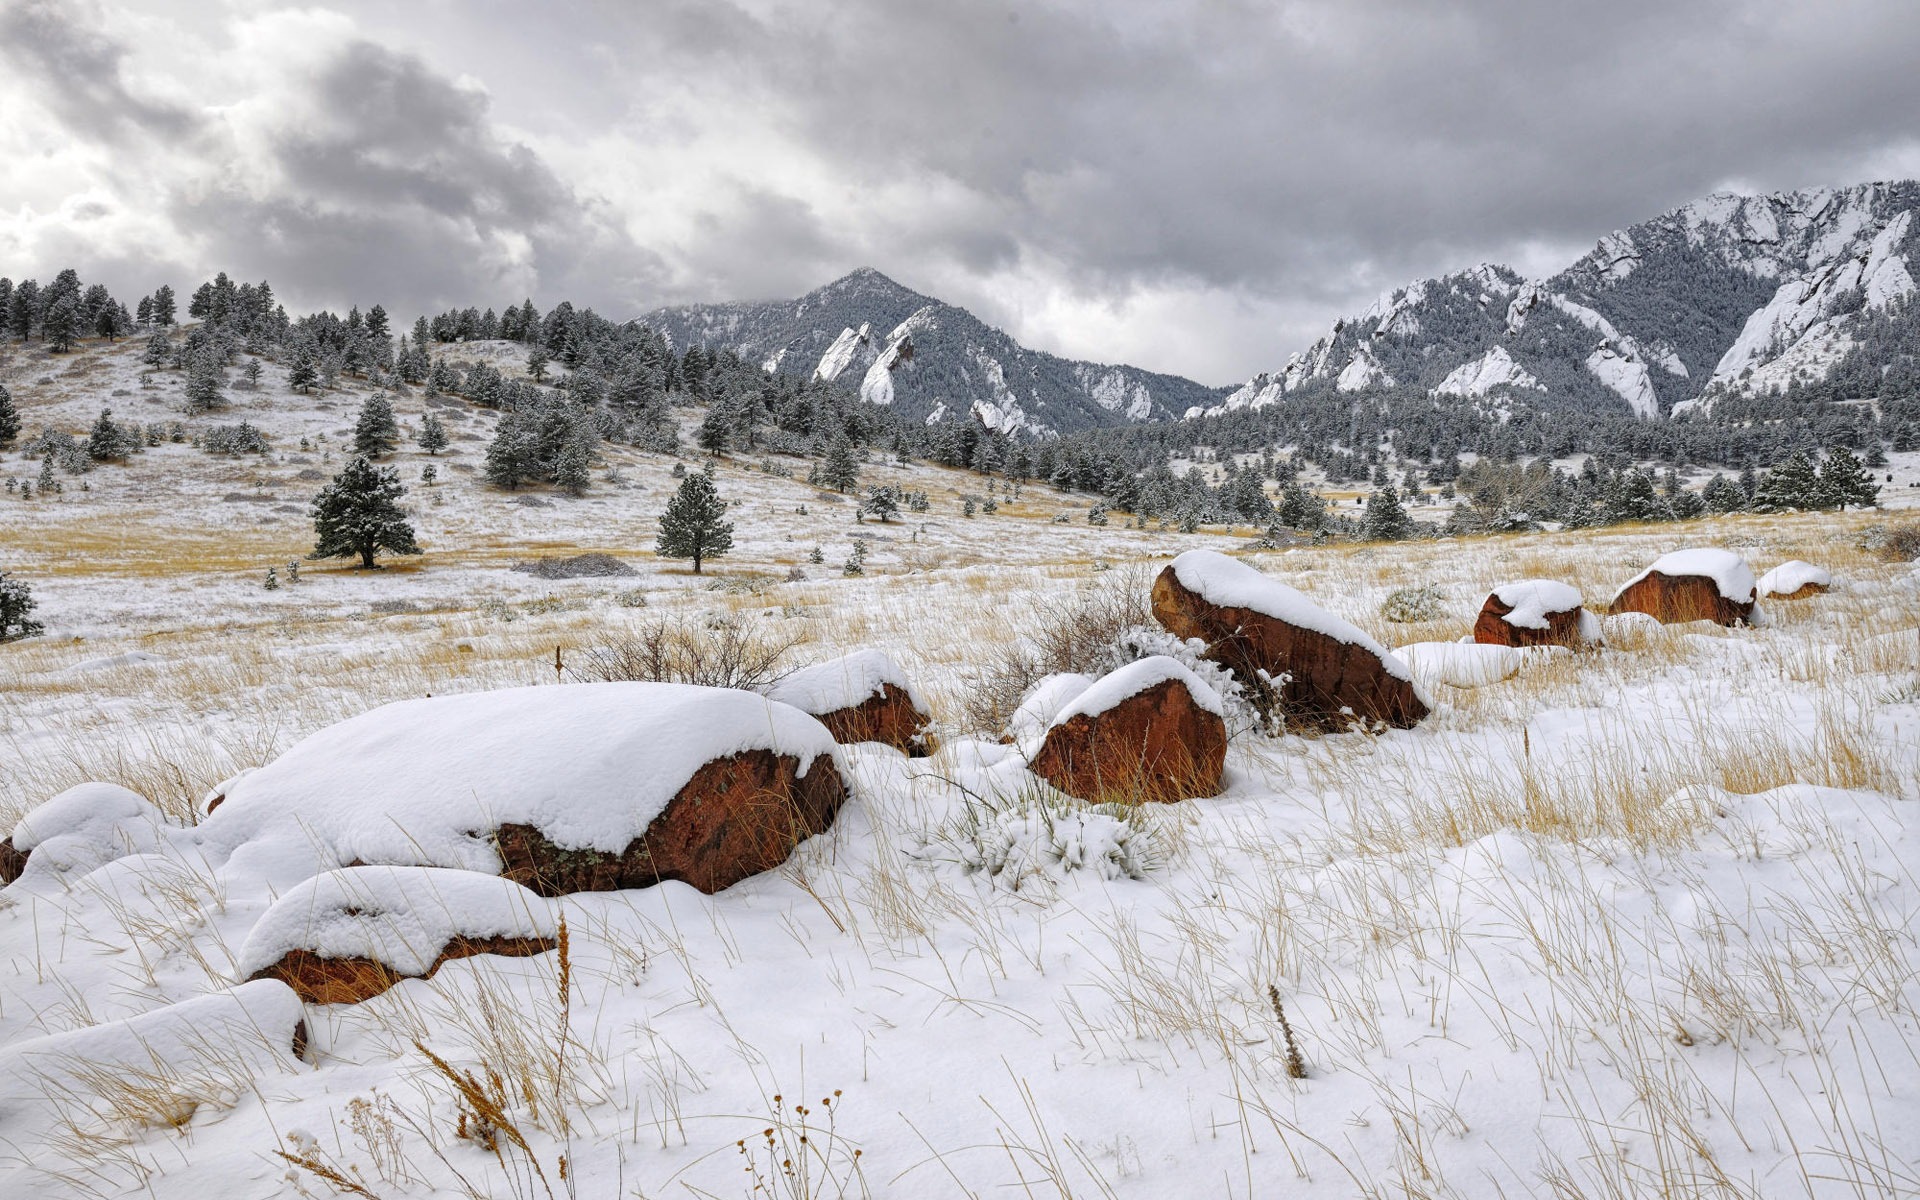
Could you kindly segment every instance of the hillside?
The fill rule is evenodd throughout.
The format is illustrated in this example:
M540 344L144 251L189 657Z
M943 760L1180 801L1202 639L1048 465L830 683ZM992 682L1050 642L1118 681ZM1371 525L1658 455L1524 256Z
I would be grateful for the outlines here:
M864 400L893 406L911 418L930 422L972 414L990 429L1044 436L1104 426L1175 418L1190 408L1216 402L1222 390L1129 366L1074 361L1026 348L965 310L914 292L865 267L793 301L727 303L658 309L639 318L681 350L693 345L731 349L773 371L856 383Z
M1716 194L1602 238L1592 251L1550 279L1528 280L1505 266L1485 265L1390 291L1360 315L1338 321L1329 333L1274 372L1258 375L1205 413L1273 406L1298 393L1423 393L1436 404L1470 409L1497 421L1528 413L1629 413L1648 419L1712 408L1718 399L1835 385L1843 398L1920 395L1920 309L1912 301L1920 271L1920 184L1904 181L1756 196Z

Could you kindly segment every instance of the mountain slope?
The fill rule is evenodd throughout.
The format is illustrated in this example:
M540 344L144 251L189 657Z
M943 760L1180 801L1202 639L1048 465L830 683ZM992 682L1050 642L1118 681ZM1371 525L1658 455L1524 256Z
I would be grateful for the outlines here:
M1218 403L1225 390L1132 367L1075 361L1028 349L965 310L913 292L868 267L791 301L697 305L659 309L640 319L683 349L694 344L730 348L773 369L853 382L865 398L930 422L970 412L991 428L1048 436L1087 428L1175 418L1190 408Z
M1847 377L1875 379L1899 342L1909 343L1920 309L1911 303L1920 271L1920 184L1907 181L1756 196L1716 194L1602 238L1592 251L1552 278L1530 282L1504 266L1486 265L1395 290L1291 359L1281 371L1257 376L1206 413L1272 405L1302 389L1419 388L1441 403L1468 404L1508 416L1520 405L1552 410L1631 413L1648 418L1710 407L1720 396L1757 394L1825 381L1847 366Z

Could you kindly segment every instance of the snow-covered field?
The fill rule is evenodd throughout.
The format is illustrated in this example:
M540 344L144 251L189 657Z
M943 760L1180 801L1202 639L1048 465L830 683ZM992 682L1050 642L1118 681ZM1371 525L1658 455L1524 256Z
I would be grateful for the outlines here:
M571 934L566 955L462 958L364 1003L290 1010L256 983L229 994L248 934L274 899L258 871L166 850L0 892L0 1195L313 1196L1879 1196L1920 1194L1920 842L1920 573L1855 548L1873 514L1744 517L1586 532L1242 555L1389 646L1458 640L1492 586L1526 577L1564 580L1594 605L1665 552L1694 545L1734 549L1757 574L1798 558L1833 572L1830 594L1769 604L1762 629L1610 625L1604 650L1530 660L1479 688L1431 683L1436 712L1408 732L1235 739L1224 796L1116 815L1049 801L996 730L967 728L966 698L1042 607L1145 586L1184 549L1248 550L1247 530L1179 534L1086 525L1084 501L1033 486L989 517L960 515L975 476L868 463L866 478L928 491L933 510L884 527L854 524L849 504L735 458L717 473L739 523L735 551L699 578L650 554L671 460L615 450L619 475L582 499L494 494L474 481L484 440L458 440L410 500L427 554L374 573L303 563L297 584L266 592L262 577L311 546L306 500L339 465L358 394L292 398L272 388L216 421L252 420L275 438L267 460L225 460L165 445L33 503L0 494L5 567L32 582L49 636L0 648L0 833L33 805L88 779L126 785L185 823L208 788L324 727L391 700L559 680L592 649L652 620L735 621L798 643L794 664L877 647L902 664L934 707L942 749L920 760L872 745L837 751L854 798L786 867L708 897L679 884L553 901ZM176 419L177 382L145 389L127 349L3 366L27 422L83 430L106 402L120 419ZM587 550L612 552L638 576L552 581L508 569L514 562ZM510 1129L484 1150L450 1070L497 1090ZM1429 583L1441 593L1439 616L1401 625L1379 615L1390 591ZM865 577L839 574L856 534L870 538ZM1283 1006L1305 1077L1295 1077L1275 1004ZM304 1018L305 1058L284 1050L286 1027ZM491 418L471 412L448 426L483 438ZM410 483L427 458L408 447L395 457ZM5 453L0 478L38 470Z

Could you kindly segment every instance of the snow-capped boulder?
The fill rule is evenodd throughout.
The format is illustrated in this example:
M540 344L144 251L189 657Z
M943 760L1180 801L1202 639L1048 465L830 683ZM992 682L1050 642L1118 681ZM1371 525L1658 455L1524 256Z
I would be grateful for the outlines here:
M1255 695L1272 687L1279 710L1292 722L1338 729L1357 719L1406 728L1418 723L1430 710L1406 663L1356 626L1324 610L1301 593L1222 553L1200 550L1181 554L1154 581L1151 603L1156 620L1180 638L1198 638L1209 646L1207 657L1230 668Z
M1190 797L1220 794L1227 738L1222 701L1215 691L1174 658L1156 655L1128 664L1092 683L1055 714L1041 747L1029 763L1032 770L1062 791L1085 800L1109 802L1175 801Z
M1620 588L1607 610L1614 614L1632 611L1645 613L1668 625L1706 619L1726 626L1755 623L1755 580L1749 567L1736 553L1716 548L1701 548L1669 552Z
M302 1070L308 1034L301 1000L285 983L263 979L147 1011L136 1016L15 1042L0 1049L0 1126L10 1141L89 1112L94 1119L181 1128L204 1106L231 1107L257 1082L275 1074ZM129 1089L142 1084L140 1105L126 1104Z
M1051 727L1055 716L1077 696L1093 684L1092 676L1076 673L1060 673L1044 677L1031 687L1009 720L1005 741L1016 743L1030 756Z
M447 960L483 954L528 956L554 949L558 932L549 902L509 879L447 868L363 866L330 871L306 881L281 896L251 930L237 958L236 971L245 980L276 978L291 986L305 1003L356 1003L383 993L403 979L431 977Z
M1422 642L1399 647L1394 652L1408 663L1418 679L1427 684L1443 684L1464 689L1481 687L1510 678L1519 672L1529 657L1528 651L1504 645L1461 642Z
M1786 599L1801 599L1830 591L1832 583L1831 574L1824 568L1799 560L1790 560L1765 573L1757 583L1759 596Z
M1515 647L1555 644L1578 649L1603 640L1597 620L1583 608L1578 590L1561 582L1535 579L1502 584L1490 592L1472 630L1475 643Z
M925 756L933 751L924 732L931 721L931 711L924 698L894 661L882 651L869 649L803 669L765 689L768 698L795 707L823 722L838 743L882 742L913 756Z
M232 786L224 803L193 832L209 856L248 857L262 877L281 887L347 864L441 866L503 875L544 895L645 886L675 878L709 893L782 863L801 840L828 827L846 796L826 726L791 706L745 691L658 683L620 682L521 688L396 702L320 731Z
M49 879L83 874L119 858L156 849L169 826L160 810L145 798L119 785L92 781L69 788L27 813L15 826L9 838L0 843L0 885L30 874Z

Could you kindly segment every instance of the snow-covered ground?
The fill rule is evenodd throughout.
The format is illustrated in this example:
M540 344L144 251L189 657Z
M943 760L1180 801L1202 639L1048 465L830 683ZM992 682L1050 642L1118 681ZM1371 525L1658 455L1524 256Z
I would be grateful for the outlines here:
M274 436L273 456L237 462L165 445L33 503L0 494L5 567L33 583L49 636L0 647L0 833L28 808L88 779L125 785L187 823L209 788L319 729L392 700L562 680L591 650L651 621L736 622L797 642L796 665L875 647L899 663L933 709L942 749L920 760L870 745L836 752L853 798L788 866L707 897L681 884L553 901L571 934L567 956L460 958L360 1005L306 1008L306 1058L285 1052L286 998L264 980L231 999L247 934L272 902L261 873L162 849L0 894L0 1196L496 1196L797 1196L1876 1196L1920 1194L1920 878L1920 572L1855 548L1873 514L1743 517L1585 532L1241 554L1387 647L1458 640L1491 587L1514 579L1560 579L1595 604L1669 550L1718 546L1759 572L1798 558L1832 571L1832 593L1771 604L1759 630L1608 623L1605 649L1538 657L1479 688L1432 682L1436 713L1408 732L1235 739L1222 797L1123 813L1078 809L1038 792L1016 749L962 719L980 672L1034 626L1033 612L1083 591L1134 590L1185 549L1247 550L1247 530L1178 534L1086 525L1084 501L1032 486L993 516L960 515L983 481L957 472L867 464L867 478L927 491L933 510L883 527L746 457L718 468L739 525L735 551L699 578L650 554L672 460L620 450L608 456L626 482L532 504L475 482L483 440L455 440L436 485L409 496L426 554L373 573L303 562L297 583L266 592L263 575L311 546L304 504L340 462L359 394L294 398L272 389L215 421L253 420ZM83 430L106 402L120 419L176 419L177 383L143 389L130 351L4 364L27 421ZM516 561L588 550L616 554L639 576L554 581L508 570ZM488 1152L450 1071L469 1072L512 1124ZM1440 589L1443 615L1411 625L1380 617L1390 591L1424 583ZM840 575L856 534L870 538L866 576ZM1283 1007L1305 1077L1295 1078L1275 1002ZM491 418L473 412L448 427L483 438ZM409 447L395 457L410 482L427 458ZM0 477L38 471L0 454Z

